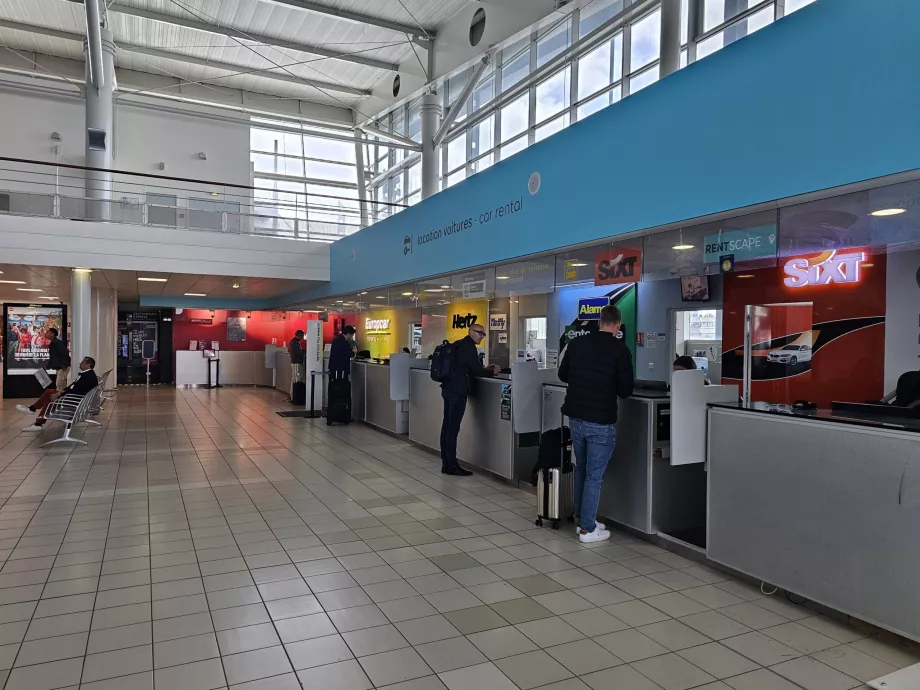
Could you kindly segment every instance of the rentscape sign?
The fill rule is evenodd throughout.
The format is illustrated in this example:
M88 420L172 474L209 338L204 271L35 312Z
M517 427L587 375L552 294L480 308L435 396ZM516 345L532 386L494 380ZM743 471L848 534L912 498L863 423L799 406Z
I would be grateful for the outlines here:
M705 263L719 263L722 256L727 255L734 255L735 261L745 261L776 256L776 229L772 226L764 226L747 229L726 231L705 236L704 241Z

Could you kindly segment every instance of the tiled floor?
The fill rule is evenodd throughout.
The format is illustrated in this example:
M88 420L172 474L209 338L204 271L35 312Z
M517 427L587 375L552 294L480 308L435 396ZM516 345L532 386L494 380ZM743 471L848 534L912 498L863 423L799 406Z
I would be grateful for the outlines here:
M243 690L365 690L530 690L685 690L843 690L919 660L895 644L880 641L619 532L606 544L582 547L570 532L534 528L532 495L482 477L444 478L434 455L360 425L328 429L323 422L280 418L281 396L272 391L239 388L210 391L123 389L102 416L104 427L80 431L88 447L40 449L56 429L37 436L18 433L27 420L13 410L14 401L0 402L0 686L8 690L209 690L228 687Z

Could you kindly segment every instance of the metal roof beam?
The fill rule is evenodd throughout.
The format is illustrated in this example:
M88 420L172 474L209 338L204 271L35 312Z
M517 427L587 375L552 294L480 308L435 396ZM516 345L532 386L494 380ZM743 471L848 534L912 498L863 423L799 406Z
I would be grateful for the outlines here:
M434 38L436 32L432 29L427 29L417 26L408 25L364 14L317 3L309 0L263 0L271 3L346 20L361 24L369 25L391 30L411 37L416 36L427 39Z
M332 91L362 97L370 95L370 91L353 88L349 86L297 77L287 73L258 69L249 69L243 66L200 58L177 53L123 43L116 43L118 48L127 52L145 55L234 72L244 72L246 76L255 76L315 88L321 91ZM84 37L80 34L72 33L4 20L0 20L0 27L83 43Z
M133 16L213 34L292 50L395 72L399 69L399 65L358 54L344 53L319 46L284 40L264 35L241 31L230 27L220 26L199 21L172 16L118 3L108 6L108 11ZM66 0L73 3L83 4L83 0Z

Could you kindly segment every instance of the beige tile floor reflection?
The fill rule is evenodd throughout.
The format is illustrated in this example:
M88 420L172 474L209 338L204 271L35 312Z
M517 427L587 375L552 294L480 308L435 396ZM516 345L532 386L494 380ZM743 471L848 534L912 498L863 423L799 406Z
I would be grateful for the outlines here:
M435 455L360 425L328 429L322 422L277 417L283 395L260 389L191 390L126 388L102 415L103 428L80 430L88 447L43 449L39 445L57 432L51 427L39 437L19 432L29 421L12 409L16 401L0 402L0 686L8 690L216 690L368 689L445 690L657 690L844 690L919 660L897 644L872 637L619 532L606 544L582 547L569 532L534 528L532 495L480 476L446 479Z

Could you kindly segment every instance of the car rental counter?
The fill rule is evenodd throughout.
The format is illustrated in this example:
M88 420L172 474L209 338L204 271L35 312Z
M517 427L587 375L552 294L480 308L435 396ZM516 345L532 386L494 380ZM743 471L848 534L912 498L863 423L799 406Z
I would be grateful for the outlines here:
M709 500L708 557L735 570L915 640L920 640L920 481L920 420L866 414L859 405L835 405L833 411L800 412L790 406L754 403L749 406L714 405L709 408Z
M265 355L263 351L236 351L222 350L217 352L219 359L219 384L227 385L272 386L272 370L265 367ZM177 386L203 386L209 384L208 373L209 361L202 351L188 350L178 350L174 353L176 357L175 378ZM217 373L215 365L211 363L211 385L217 384Z

